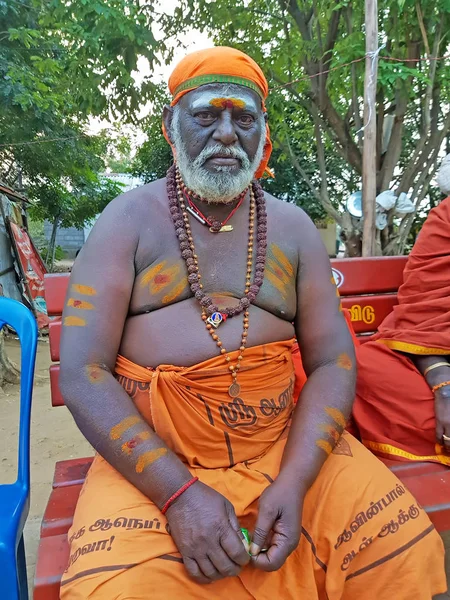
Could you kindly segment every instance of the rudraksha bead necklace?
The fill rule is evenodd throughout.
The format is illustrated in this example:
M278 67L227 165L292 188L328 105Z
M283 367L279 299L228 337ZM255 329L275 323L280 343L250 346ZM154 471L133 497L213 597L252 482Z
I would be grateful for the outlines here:
M206 325L208 331L224 357L232 378L232 382L227 393L233 398L240 394L240 384L236 381L246 347L249 327L249 307L256 297L263 282L267 243L267 220L264 193L258 183L254 182L250 190L249 236L248 242L246 280L244 296L237 307L224 308L221 312L213 303L213 299L204 293L198 266L198 257L196 253L189 218L184 199L182 178L173 165L167 173L167 188L170 212L180 244L180 249L188 271L188 279L191 289L202 308L202 318ZM243 332L236 365L231 365L231 358L219 337L215 332L218 326L228 318L244 312ZM255 208L257 215L257 251L254 283L250 283L253 265Z

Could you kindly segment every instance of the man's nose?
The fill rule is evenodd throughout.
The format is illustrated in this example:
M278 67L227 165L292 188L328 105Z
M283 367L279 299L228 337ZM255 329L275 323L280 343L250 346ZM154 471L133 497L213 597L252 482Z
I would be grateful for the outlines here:
M232 112L229 110L225 110L220 113L220 115L218 119L216 128L213 134L213 138L215 142L221 143L226 146L234 144L238 139L235 128L232 116Z

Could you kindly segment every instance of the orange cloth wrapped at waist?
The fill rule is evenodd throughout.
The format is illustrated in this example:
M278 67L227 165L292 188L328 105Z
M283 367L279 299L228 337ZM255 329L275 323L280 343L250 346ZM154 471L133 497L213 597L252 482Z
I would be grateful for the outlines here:
M246 349L244 363L239 372L238 382L241 386L241 397L233 399L227 393L232 380L222 355L190 367L180 367L161 365L153 370L138 366L120 355L117 359L115 375L150 384L150 407L152 427L170 448L191 467L216 468L225 468L241 462L254 460L264 454L280 437L287 425L294 406L293 397L295 377L291 355L294 339ZM236 357L231 353L232 364ZM214 386L210 384L214 377Z
M97 455L81 491L69 537L70 554L61 585L61 600L118 600L129 598L136 600L226 600L231 597L237 600L307 599L312 600L388 600L402 597L403 592L417 600L427 600L445 588L442 543L423 511L396 478L349 434L344 434L307 495L304 503L300 544L281 569L273 573L262 572L249 565L237 576L201 586L189 579L165 518L157 507L101 457ZM292 340L247 349L238 380L241 386L241 399L230 399L227 390L232 380L221 356L187 368L162 365L153 370L140 367L123 358L118 358L116 376L143 415L166 443L188 464L190 473L231 501L241 526L253 531L261 494L278 476L293 408L294 369L291 358ZM416 579L421 585L409 584L411 572L417 572Z
M419 355L450 354L450 196L430 212L408 259L403 276L403 283L399 290L398 297L399 304L380 326L379 332L372 338L394 350Z

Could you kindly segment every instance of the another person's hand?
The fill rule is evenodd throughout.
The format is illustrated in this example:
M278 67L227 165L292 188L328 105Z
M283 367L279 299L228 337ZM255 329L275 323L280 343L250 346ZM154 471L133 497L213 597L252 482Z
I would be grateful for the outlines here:
M436 438L439 444L443 444L448 453L450 450L450 385L447 385L437 390L434 395L435 397L436 432ZM450 379L450 370L446 369L447 380ZM443 436L448 436L448 440Z
M278 479L265 490L260 498L258 515L250 549L253 565L258 569L269 572L277 570L281 568L289 556L298 546L301 533L301 519L304 496L305 492L294 486L284 483Z
M198 583L206 584L223 578L237 576L250 559L233 506L225 497L200 482L196 482L169 507L166 514L170 529L170 533L182 556L187 573Z

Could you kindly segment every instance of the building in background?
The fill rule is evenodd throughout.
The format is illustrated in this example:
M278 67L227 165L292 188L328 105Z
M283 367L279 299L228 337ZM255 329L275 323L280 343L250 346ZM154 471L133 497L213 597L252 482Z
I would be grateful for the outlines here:
M59 228L56 235L56 246L59 246L66 254L68 258L74 258L86 241L98 217L94 219L82 229L78 229L74 227L66 228ZM126 173L106 173L105 177L117 183L122 184L124 193L144 184L143 180ZM44 226L44 235L47 241L50 240L52 229L52 223L45 221Z

